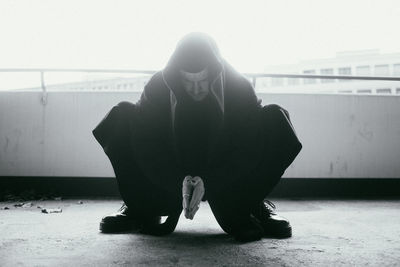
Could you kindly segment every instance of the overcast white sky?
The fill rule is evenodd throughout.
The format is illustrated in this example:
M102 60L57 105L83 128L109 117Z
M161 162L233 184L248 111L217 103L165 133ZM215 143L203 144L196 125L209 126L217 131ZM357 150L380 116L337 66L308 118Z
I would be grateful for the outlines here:
M265 66L286 63L295 63L302 59L333 57L337 51L378 48L383 52L400 52L399 26L400 22L400 0L317 0L235 1L231 0L223 1L209 0L195 1L183 0L167 1L135 0L127 1L111 0L107 1L37 0L1 0L0 5L0 68L15 67L107 68L160 69L164 67L178 40L185 34L192 31L200 31L207 32L215 38L224 57L240 71L262 71Z

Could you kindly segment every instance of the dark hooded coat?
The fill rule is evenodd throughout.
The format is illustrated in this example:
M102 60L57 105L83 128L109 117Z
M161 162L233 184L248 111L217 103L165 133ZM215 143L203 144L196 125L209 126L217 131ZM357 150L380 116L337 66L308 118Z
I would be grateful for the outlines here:
M206 154L204 179L207 186L250 181L248 175L257 165L267 149L276 154L274 158L282 172L289 166L301 149L301 145L295 134L286 111L279 113L278 119L263 112L261 101L257 99L254 89L250 82L227 63L221 56L213 40L205 35L192 34L185 37L178 45L165 68L153 75L145 87L139 101L135 104L124 101L113 108L92 132L109 157L116 153L122 147L131 151L140 169L152 183L174 194L181 194L183 176L190 174L185 172L182 155L179 146L178 133L185 124L181 118L185 118L185 92L180 81L179 70L184 69L194 72L201 70L193 68L208 66L211 89L209 93L209 111L205 114L208 130L201 132L207 134L207 146L204 150ZM123 123L115 124L117 117L120 122L123 117Z

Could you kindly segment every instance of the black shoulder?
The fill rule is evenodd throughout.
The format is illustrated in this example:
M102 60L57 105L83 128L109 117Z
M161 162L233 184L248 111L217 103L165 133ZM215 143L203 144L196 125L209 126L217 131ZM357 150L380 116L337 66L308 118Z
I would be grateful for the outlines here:
M240 73L235 69L228 63L225 63L224 65L226 81L228 88L232 88L235 90L240 90L244 93L246 92L250 92L254 91L253 85L251 83L244 75Z
M225 70L225 94L227 101L237 108L242 107L250 108L251 107L260 107L261 100L259 100L256 94L253 86L251 82L242 74L237 71L231 66L227 63Z
M153 74L149 80L146 84L144 89L151 90L151 91L156 90L162 86L164 84L163 80L162 73L163 72L159 71L154 74Z
M159 71L154 74L146 84L144 88L143 93L146 97L146 98L155 99L166 97L167 95L169 96L168 92L169 90L166 86L162 76L162 73L163 72Z
M167 105L169 102L169 90L166 86L162 76L162 72L158 71L151 77L144 87L143 91L140 98L136 104L142 109L148 107L153 106L153 107L157 106L160 108Z

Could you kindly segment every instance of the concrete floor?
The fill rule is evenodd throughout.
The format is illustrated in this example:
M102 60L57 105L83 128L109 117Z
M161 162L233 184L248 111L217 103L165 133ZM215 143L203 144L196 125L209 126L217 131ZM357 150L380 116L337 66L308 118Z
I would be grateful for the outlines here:
M97 227L102 216L115 211L120 207L121 201L115 200L83 200L83 204L78 204L76 199L63 201L36 201L34 206L29 208L15 208L12 203L0 202L0 266L135 266L139 265L152 266L328 266L400 266L400 201L345 201L275 200L279 214L289 218L293 227L293 238L282 240L268 239L246 244L238 244L221 230L213 217L209 207L206 203L202 203L200 210L192 222L182 217L175 232L167 237L154 237L134 233L112 234L100 234ZM59 207L63 209L63 213L45 214L38 209L37 205L47 208ZM11 210L2 210L6 205Z

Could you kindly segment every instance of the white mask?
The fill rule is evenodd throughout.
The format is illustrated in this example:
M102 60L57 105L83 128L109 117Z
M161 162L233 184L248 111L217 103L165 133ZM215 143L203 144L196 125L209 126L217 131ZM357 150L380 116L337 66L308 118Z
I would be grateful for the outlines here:
M182 70L180 70L180 71L182 78L182 80L183 86L188 94L196 101L200 101L206 97L209 91L208 71L207 67L201 71L196 73L187 72Z

